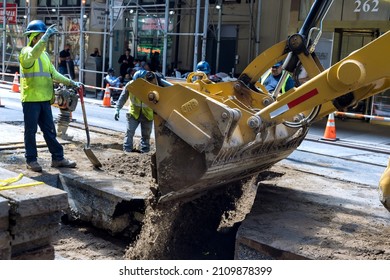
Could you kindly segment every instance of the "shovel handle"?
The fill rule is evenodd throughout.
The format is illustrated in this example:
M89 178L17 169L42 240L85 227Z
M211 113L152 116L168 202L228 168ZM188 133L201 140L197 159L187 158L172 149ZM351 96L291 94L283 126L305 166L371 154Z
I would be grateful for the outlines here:
M82 87L78 88L78 92L81 104L82 103L84 103L84 86L80 86Z
M86 112L84 102L84 88L85 87L81 86L78 91L79 96L82 109L84 123L86 132L87 142L86 147L90 148L89 147L90 143L90 138L88 125L87 120Z

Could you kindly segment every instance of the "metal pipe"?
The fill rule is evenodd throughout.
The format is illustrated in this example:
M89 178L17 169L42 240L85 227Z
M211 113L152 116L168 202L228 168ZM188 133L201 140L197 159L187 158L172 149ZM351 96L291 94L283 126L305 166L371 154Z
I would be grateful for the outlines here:
M216 66L215 73L218 73L219 71L219 65L220 49L221 31L222 12L222 6L223 1L221 0L219 5L218 14L218 19L217 36L217 40L216 57Z
M176 26L176 31L179 35L180 34L181 26L181 1L178 1L177 5L177 9ZM180 36L176 36L175 48L175 52L174 59L175 63L173 68L178 68L178 60L179 54L178 50L180 45Z
M252 60L252 47L253 25L253 14L254 0L252 0L250 1L249 18L249 27L248 44L247 62L248 65Z
M105 88L104 80L106 64L106 52L107 46L106 48L107 36L107 27L109 8L109 3L107 0L106 5L105 15L104 32L103 46L102 61L102 70L103 76L102 74L101 87L104 88Z
M6 70L5 67L5 63L6 45L6 5L7 1L5 0L3 0L3 21L2 32L3 36L2 57L3 64L2 62L2 74L3 72L2 78L4 81L4 74Z
M333 0L316 0L313 4L299 32L299 34L303 35L303 36L307 37L309 32L311 28L317 26L320 21L325 17L329 9L333 2Z
M85 0L82 0L81 3L80 22L80 42L79 53L80 51L79 58L79 82L83 82L83 78L84 60L84 24L85 4Z
M136 10L133 23L134 24L133 28L134 32L134 51L134 57L137 58L138 56L137 52L138 46L138 27L139 11L137 8ZM137 7L139 3L139 0L137 0Z
M260 53L260 33L261 15L261 9L262 1L260 0L258 0L257 14L256 31L256 39L255 46L256 58Z
M54 50L55 62L54 64L56 69L58 69L58 65L59 59L58 60L59 52L56 51L59 50L59 34L58 36L54 36ZM59 7L59 3L57 6L57 28L59 28L60 24ZM80 31L81 33L81 30Z
M198 45L199 39L197 35L196 35L194 39L194 52L193 67L193 71L197 70L196 69L196 66L198 62ZM200 6L201 0L197 0L196 13L195 30L195 34L198 34L199 32L199 24Z
M206 52L207 40L208 22L209 1L210 0L205 0L204 9L203 27L202 46L202 53L201 60L206 60Z
M110 2L110 9L109 13L110 17L110 22L109 37L110 35L109 44L109 67L113 67L112 57L113 49L113 20L114 13L113 9L114 1L112 0Z
M166 76L166 72L167 56L167 50L168 38L169 20L169 0L166 0L165 3L165 18L164 35L164 39L163 54L163 58L162 73L165 77Z

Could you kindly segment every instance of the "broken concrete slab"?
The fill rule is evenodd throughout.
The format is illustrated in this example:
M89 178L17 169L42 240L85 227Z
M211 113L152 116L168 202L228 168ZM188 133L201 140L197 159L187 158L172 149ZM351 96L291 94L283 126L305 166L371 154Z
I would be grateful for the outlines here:
M58 222L54 224L43 225L39 227L33 228L27 228L23 230L11 232L12 240L12 246L17 245L23 243L32 242L36 240L41 239L48 238L56 234L60 228L60 224Z
M22 187L19 188L15 186L31 183L40 183L28 177L23 177L19 180L9 185L15 187L10 189L0 191L0 196L2 199L0 202L0 213L4 213L7 209L3 204L4 199L8 206L8 214L7 212L8 225L7 229L4 229L5 234L0 235L4 238L2 243L10 241L10 249L5 249L10 252L11 259L54 259L54 253L50 244L51 238L60 228L61 215L68 207L68 201L66 192L45 184L38 184L34 186ZM0 179L17 178L19 174L0 168ZM2 258L7 258L7 252L1 251Z
M57 211L55 212L50 213L46 213L39 215L31 216L27 218L23 218L16 216L11 216L10 219L10 224L9 229L11 233L11 234L22 231L28 229L34 229L42 227L53 224L57 224L61 221L61 217L65 214L61 211Z
M12 260L54 260L55 256L55 251L53 246L51 245L47 245L42 247L33 249L33 250L26 251L20 254L14 255L12 255Z
M11 239L10 238L9 232L5 231L1 232L0 233L0 249L10 248L11 243L10 242Z
M2 231L4 232L0 232L0 260L7 260L11 259L11 239L10 234L6 231Z
M17 215L21 217L27 216L31 216L63 210L68 207L67 193L45 184L40 184L35 186L11 189L9 190L4 190L0 192L0 196L8 199L10 206L10 215ZM19 174L0 168L1 175L0 176L1 179L16 177ZM12 185L15 185L38 182L34 180L24 176L21 180Z
M2 197L0 197L0 259L10 259L11 257L11 239L10 235L8 231L9 223L9 209L8 200Z
M9 223L9 209L8 200L0 196L0 232L8 229Z
M17 244L13 244L11 254L12 252L12 256L15 256L23 254L23 253L44 247L51 243L52 239L52 235L41 239L31 240L24 243Z
M60 174L58 187L68 193L70 209L70 213L75 217L83 221L91 222L96 227L107 230L112 234L116 234L131 226L134 222L139 223L136 218L143 216L138 214L144 213L145 207L145 201L150 194L149 186L145 185L140 185L108 175L102 172L85 172L81 175L77 174Z

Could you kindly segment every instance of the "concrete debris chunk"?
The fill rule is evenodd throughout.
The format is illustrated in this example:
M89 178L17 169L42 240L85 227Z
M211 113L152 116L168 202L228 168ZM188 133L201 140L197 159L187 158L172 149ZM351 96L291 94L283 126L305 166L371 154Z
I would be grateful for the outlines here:
M9 189L0 191L0 259L24 259L45 260L54 259L54 249L51 243L51 237L57 233L60 227L62 213L68 209L68 202L67 193L61 190L45 184L40 184L35 186ZM0 168L0 179L16 178L19 174ZM30 178L24 176L22 179L9 186L38 182Z

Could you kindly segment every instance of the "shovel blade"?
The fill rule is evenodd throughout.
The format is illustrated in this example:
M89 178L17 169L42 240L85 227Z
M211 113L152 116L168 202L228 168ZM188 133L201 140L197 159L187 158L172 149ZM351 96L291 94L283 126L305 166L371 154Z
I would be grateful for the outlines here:
M93 152L89 147L84 147L84 151L86 155L91 162L94 166L94 167L98 168L102 167L102 164L101 163L97 158Z

